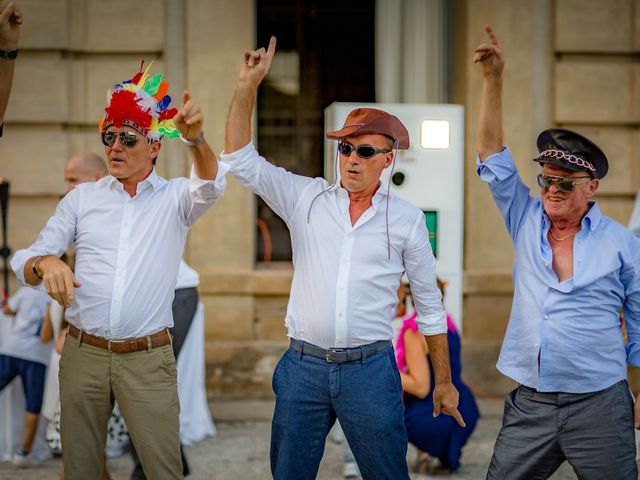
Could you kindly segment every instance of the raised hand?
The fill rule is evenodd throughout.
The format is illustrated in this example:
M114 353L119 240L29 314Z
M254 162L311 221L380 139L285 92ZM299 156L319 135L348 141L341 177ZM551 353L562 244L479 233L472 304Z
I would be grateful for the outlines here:
M14 50L17 48L20 32L20 26L23 20L23 16L17 6L13 3L6 3L0 0L0 49L5 50Z
M500 77L504 69L505 59L501 44L490 25L486 25L484 28L489 37L490 42L479 45L475 50L473 58L473 63L479 63L481 72L484 77Z
M257 88L269 71L271 63L275 54L276 44L276 38L272 36L267 49L261 48L257 50L244 52L244 61L240 70L239 83L248 88L258 89Z
M194 140L199 136L202 130L203 122L203 116L201 108L191 97L189 92L185 90L182 96L182 104L178 110L178 112L174 118L174 121L176 128L185 140Z

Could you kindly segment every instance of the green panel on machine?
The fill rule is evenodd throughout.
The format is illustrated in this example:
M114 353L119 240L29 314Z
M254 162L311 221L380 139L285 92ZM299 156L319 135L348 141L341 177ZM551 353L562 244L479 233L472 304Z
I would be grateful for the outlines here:
M437 249L438 243L437 238L438 219L438 215L436 210L423 210L425 216L426 226L429 232L429 240L435 257L437 257L438 250Z

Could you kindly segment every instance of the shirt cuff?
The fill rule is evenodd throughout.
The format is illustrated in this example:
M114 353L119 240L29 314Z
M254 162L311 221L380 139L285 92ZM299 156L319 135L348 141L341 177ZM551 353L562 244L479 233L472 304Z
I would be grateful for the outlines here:
M251 140L247 145L233 152L229 153L222 151L220 154L220 159L228 162L232 162L237 159L243 157L248 153L255 150L254 144Z
M489 183L495 181L500 182L512 176L517 170L508 147L503 147L502 151L493 154L489 156L482 163L477 155L476 162L477 172L481 179L482 180Z
M636 343L630 343L626 346L627 356L627 360L628 364L634 367L640 368L640 345Z
M33 257L38 255L27 249L23 249L15 252L10 262L11 267L13 270L20 284L28 286L32 286L26 283L24 273L24 267L29 258Z
M218 167L217 174L215 179L203 179L198 176L193 165L192 165L189 183L189 188L192 193L194 193L206 188L213 186L213 191L216 192L221 190L224 191L226 184L225 175L229 169L228 165L218 162Z
M429 336L447 333L446 313L442 311L443 312L425 316L418 315L415 320L418 326L418 330L421 334Z

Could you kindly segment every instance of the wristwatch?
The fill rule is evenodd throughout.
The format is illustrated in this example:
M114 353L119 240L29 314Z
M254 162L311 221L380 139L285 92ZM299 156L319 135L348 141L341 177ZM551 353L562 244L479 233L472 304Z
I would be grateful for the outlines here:
M15 50L0 50L0 58L6 59L7 60L11 60L16 59L18 54L18 50L17 49Z
M187 139L180 135L180 139L189 146L194 146L198 145L204 141L204 135L202 130L197 137L192 140Z

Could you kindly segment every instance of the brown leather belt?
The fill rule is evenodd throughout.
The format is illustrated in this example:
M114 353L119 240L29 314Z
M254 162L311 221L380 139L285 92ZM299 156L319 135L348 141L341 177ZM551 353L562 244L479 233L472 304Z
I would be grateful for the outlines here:
M68 334L75 338L80 338L80 342L89 345L116 353L127 353L145 350L149 350L173 343L168 328L148 336L132 339L115 341L92 335L85 332L70 324L68 330Z

